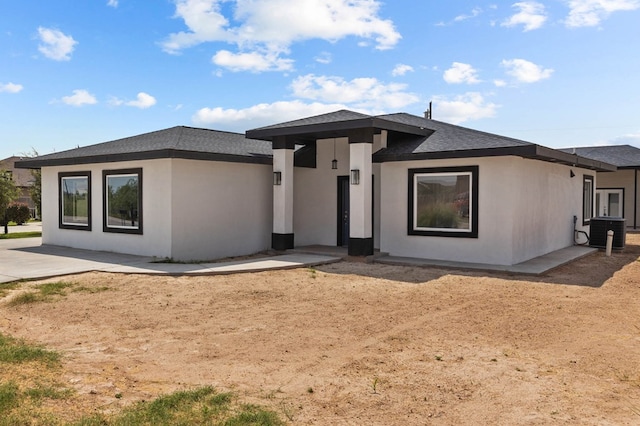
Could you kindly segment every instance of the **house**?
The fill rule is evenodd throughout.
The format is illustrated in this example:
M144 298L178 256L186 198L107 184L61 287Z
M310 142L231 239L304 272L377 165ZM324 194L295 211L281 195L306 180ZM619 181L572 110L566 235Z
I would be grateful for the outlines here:
M37 217L38 214L36 206L30 195L30 188L33 184L34 179L30 171L25 169L16 168L14 164L24 158L16 156L11 156L0 161L0 170L4 170L10 173L19 192L18 198L14 201L25 204L29 207L32 217Z
M25 160L18 167L42 168L43 190L43 243L188 260L209 259L251 253L271 248L280 250L309 245L346 246L351 256L368 256L378 250L389 255L501 265L512 265L574 244L575 230L585 230L593 213L596 172L615 171L614 165L502 136L481 132L404 113L373 116L344 110L246 131L245 135L186 127L178 127Z
M608 163L617 166L617 171L599 172L597 178L595 216L621 217L626 219L626 226L637 230L640 225L640 202L638 198L639 190L640 149L629 145L613 145L609 146L580 147L563 149L563 151L584 157Z

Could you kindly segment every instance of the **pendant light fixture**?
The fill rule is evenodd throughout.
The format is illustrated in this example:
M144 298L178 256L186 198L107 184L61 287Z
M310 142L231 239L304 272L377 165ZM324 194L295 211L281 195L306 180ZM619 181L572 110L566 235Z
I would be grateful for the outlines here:
M332 161L331 162L331 168L335 170L336 169L338 168L338 162L336 158L336 140L334 137L333 141L333 145L334 157Z

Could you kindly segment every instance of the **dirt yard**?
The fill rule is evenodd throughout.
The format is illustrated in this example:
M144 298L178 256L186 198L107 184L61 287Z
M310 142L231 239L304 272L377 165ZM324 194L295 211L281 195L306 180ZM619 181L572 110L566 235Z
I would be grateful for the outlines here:
M628 234L626 250L609 258L600 252L539 277L345 262L310 269L205 277L169 277L92 273L59 278L89 288L109 287L105 292L72 292L53 302L9 307L0 301L0 332L35 341L64 354L65 381L79 392L71 411L115 410L124 405L172 391L206 385L235 392L241 400L270 407L292 424L379 424L392 425L529 424L640 425L640 234Z

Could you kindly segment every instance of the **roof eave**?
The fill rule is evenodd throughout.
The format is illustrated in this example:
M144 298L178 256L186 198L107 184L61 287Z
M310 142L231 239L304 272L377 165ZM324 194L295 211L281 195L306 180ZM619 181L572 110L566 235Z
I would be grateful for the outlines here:
M279 136L299 136L304 139L308 139L305 135L313 134L318 135L325 135L328 137L337 137L346 136L348 131L357 129L368 128L379 130L395 131L403 133L421 136L427 136L434 131L422 127L418 127L395 122L376 117L365 118L333 122L301 125L297 126L256 129L249 130L245 132L245 138L270 141Z
M272 155L258 153L250 155L227 154L168 149L149 151L130 153L110 154L68 158L46 159L39 160L37 159L16 162L16 168L37 169L44 167L105 163L175 158L213 161L234 162L256 164L272 164Z

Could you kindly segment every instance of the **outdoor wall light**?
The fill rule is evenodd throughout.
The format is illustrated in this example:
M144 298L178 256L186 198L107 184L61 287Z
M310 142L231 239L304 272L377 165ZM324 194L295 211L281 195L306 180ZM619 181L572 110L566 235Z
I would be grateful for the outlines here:
M280 186L282 181L282 174L280 171L277 171L273 172L273 185L276 186Z
M350 171L351 179L351 185L359 185L360 179L360 173L359 169L353 169Z
M334 137L333 142L333 148L334 158L331 162L331 167L334 171L335 170L338 168L338 162L336 158L336 141Z
M576 177L575 176L575 172L574 174L573 170L570 170L570 178Z

